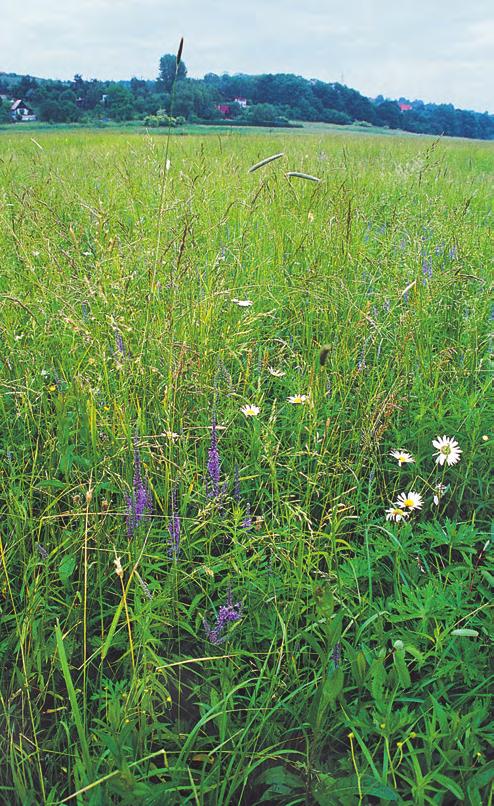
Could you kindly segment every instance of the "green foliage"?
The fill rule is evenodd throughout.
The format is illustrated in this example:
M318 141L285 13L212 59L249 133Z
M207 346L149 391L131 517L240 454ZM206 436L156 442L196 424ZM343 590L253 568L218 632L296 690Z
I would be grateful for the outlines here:
M0 801L17 806L42 803L121 804L305 804L408 803L420 806L491 803L494 786L491 649L492 624L493 412L490 375L493 365L491 193L485 179L494 166L491 144L390 137L336 135L179 137L102 131L2 135L0 139L0 386ZM126 519L136 473L134 439L139 453L141 474L154 499L129 540ZM222 498L208 497L206 486L213 409L217 417ZM463 451L458 465L438 467L433 459L432 438L455 435ZM400 493L419 491L424 504L401 522L386 521L385 511ZM147 89L138 78L126 92L112 91L101 115L112 114L130 98L146 99ZM214 644L206 635L229 604L242 606ZM338 111L337 96L314 83L321 104ZM76 75L73 92L85 101L94 87ZM416 461L401 466L389 454L394 449L408 450ZM173 553L174 518L181 521L180 552ZM286 176L287 170L318 177L319 183ZM241 413L246 403L260 407L257 417ZM222 83L209 76L210 99ZM304 404L289 404L292 395L308 395ZM153 112L169 108L163 94ZM248 168L282 153L250 174ZM276 80L263 85L275 97Z
M206 74L203 80L188 79L185 65L181 60L177 68L176 55L166 54L160 60L159 76L156 81L133 78L129 81L87 81L78 73L70 83L0 73L0 89L24 99L32 105L42 121L66 123L75 122L128 121L138 118L148 120L148 126L158 126L154 118L162 108L171 116L181 116L193 123L221 124L223 117L217 106L224 105L229 109L225 116L242 126L287 126L289 121L309 121L345 125L355 122L360 128L382 127L405 130L410 132L494 140L494 116L455 108L450 104L426 104L418 99L407 105L412 108L402 112L398 103L379 96L373 100L338 82L328 83L291 74L229 75ZM239 104L237 98L247 102L247 107Z

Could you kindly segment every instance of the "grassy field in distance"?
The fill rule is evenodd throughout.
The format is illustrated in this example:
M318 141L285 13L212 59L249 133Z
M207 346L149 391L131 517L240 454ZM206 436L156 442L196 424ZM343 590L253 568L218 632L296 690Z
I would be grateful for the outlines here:
M494 403L491 390L494 363L492 143L409 136L363 136L315 125L305 129L172 137L132 130L30 129L3 132L0 138L0 747L0 803L113 805L262 804L340 806L393 803L442 806L492 804L492 563ZM250 167L280 152L284 155L249 172Z

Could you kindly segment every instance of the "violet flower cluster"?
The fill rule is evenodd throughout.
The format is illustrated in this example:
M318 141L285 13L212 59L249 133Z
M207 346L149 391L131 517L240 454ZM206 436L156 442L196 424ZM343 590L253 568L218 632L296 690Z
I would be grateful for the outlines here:
M211 434L211 441L208 453L208 459L207 468L209 475L209 482L207 486L207 493L208 497L217 499L220 495L220 466L221 462L218 448L217 427L216 414L213 414Z
M215 626L211 627L206 619L203 620L203 624L208 640L215 645L220 645L226 640L226 636L223 634L228 625L241 619L242 615L242 606L240 602L234 604L231 590L228 591L226 604L220 607L216 620Z
M143 517L146 512L152 513L152 498L150 493L142 478L141 463L137 442L137 438L134 438L134 470L132 496L127 496L127 532L129 539L133 536Z
M178 511L178 494L177 487L174 487L171 494L171 518L168 527L169 534L168 543L168 556L173 559L178 559L180 552L181 521Z

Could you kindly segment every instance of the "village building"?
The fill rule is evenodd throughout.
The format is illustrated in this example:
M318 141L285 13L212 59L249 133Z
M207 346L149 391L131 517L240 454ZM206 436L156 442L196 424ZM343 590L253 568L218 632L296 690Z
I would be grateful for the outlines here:
M37 118L31 107L21 99L17 99L12 102L10 110L10 115L13 122L29 122L36 121Z

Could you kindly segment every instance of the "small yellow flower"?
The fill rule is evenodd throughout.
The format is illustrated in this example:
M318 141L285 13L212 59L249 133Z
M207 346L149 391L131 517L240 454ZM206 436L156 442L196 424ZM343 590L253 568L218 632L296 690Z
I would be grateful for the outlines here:
M49 391L52 392L56 391L57 388L55 384L51 384L49 387Z
M94 357L90 357L88 360L88 365L94 365L96 362Z

